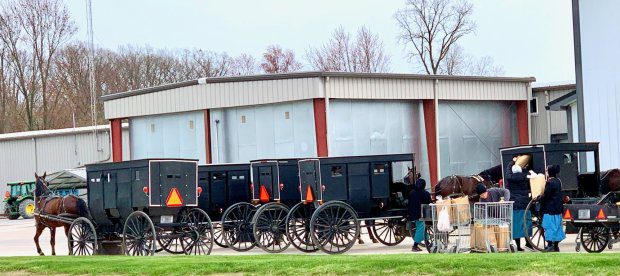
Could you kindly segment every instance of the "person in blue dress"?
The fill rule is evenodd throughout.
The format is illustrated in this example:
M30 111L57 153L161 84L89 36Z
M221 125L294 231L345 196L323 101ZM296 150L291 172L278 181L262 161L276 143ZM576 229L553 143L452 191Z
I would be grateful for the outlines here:
M410 192L408 200L409 222L410 224L411 234L414 240L414 243L412 247L412 251L417 252L422 251L419 246L425 239L425 222L422 220L420 220L421 216L422 205L431 203L431 196L429 192L425 190L426 186L426 181L420 178L415 182L413 191Z
M547 243L544 252L559 252L559 242L565 239L565 234L562 225L562 219L561 215L563 210L563 197L561 188L562 184L560 179L556 177L560 171L560 165L551 165L547 167L547 173L548 179L543 193L539 198L541 205L541 210L543 214L542 225Z
M532 223L531 216L531 212L527 210L527 206L530 200L530 187L527 175L522 172L522 168L518 165L515 164L516 158L511 162L505 172L505 186L510 190L511 198L513 202L513 226L512 224L513 237L518 251L525 251L521 246L521 239L526 237L526 228L527 230L527 235L531 235L531 229ZM533 247L526 241L525 246L531 249Z

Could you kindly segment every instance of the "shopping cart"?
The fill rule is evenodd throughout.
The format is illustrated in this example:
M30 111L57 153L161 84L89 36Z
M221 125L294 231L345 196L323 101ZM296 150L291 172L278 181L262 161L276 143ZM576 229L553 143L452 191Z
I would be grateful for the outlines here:
M472 251L481 252L515 252L515 247L512 236L513 214L513 202L494 202L484 203L474 203L474 223L471 234L471 247Z
M430 235L431 246L428 252L435 253L455 253L468 252L470 249L470 238L471 210L469 204L451 204L449 199L442 202L438 202L434 204L429 204L432 221L432 226L431 231L427 231Z

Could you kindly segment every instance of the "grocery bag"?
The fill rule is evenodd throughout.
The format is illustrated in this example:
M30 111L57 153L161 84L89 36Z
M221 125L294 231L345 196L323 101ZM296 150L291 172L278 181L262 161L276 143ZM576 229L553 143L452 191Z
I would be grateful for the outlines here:
M527 175L530 180L531 198L535 198L543 193L545 188L546 182L545 175L541 174L537 174L539 175Z
M471 219L471 214L470 209L469 200L467 196L457 198L450 200L453 205L452 212L452 218L451 222L454 224L461 224L459 225L467 224Z
M441 232L448 232L452 230L452 228L450 222L449 208L444 206L443 208L442 206L440 212L439 210L437 225L437 230Z
M510 229L508 224L500 224L502 225L494 226L494 230L496 234L497 244L498 251L499 250L505 250L509 249L510 239Z

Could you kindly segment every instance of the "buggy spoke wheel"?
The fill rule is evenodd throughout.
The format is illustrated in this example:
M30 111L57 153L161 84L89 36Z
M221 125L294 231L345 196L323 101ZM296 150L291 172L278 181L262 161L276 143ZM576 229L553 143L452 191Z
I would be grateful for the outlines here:
M213 225L207 213L201 209L196 208L191 210L185 215L182 218L181 222L186 225L183 232L183 236L181 239L182 246L186 254L197 255L209 255L213 247Z
M590 253L598 253L602 252L606 248L610 241L610 232L609 228L602 226L596 226L592 227L586 227L582 228L580 232L582 244L585 250Z
M524 223L523 227L525 228L526 238L526 242L530 244L534 250L540 251L544 249L545 243L544 230L542 226L542 214L539 201L531 200L526 209L530 211L531 215L531 225L529 228L526 222ZM525 222L527 221L527 211L525 215L524 221Z
M348 204L338 201L332 201L320 206L313 214L310 221L310 232L313 243L319 247L324 252L330 254L337 254L346 252L354 245L360 234L359 221L356 213Z
M406 220L403 218L386 218L379 222L375 221L372 225L372 231L375 237L383 244L389 246L394 246L400 244L405 239L406 235L405 231L406 227Z
M225 248L227 248L226 241L225 243L224 238L221 225L222 225L220 221L219 225L216 226L215 224L213 227L213 231L214 243L220 247Z
M179 233L177 229L169 230L168 231L158 227L156 227L157 239L157 244L159 245L156 251L157 252L164 250L171 254L184 254L185 252L181 243L181 233Z
M425 246L428 252L428 253L432 253L433 247L435 244L435 235L432 227L427 225L425 225L425 234L424 238Z
M125 255L134 256L146 256L153 255L156 249L156 234L154 225L150 217L143 212L139 211L132 212L125 222L123 229L122 249Z
M314 210L314 204L309 204L297 203L290 211L286 219L286 234L294 247L303 252L315 252L320 249L316 246L315 246L310 236L310 219Z
M278 253L287 249L291 245L286 234L286 218L290 210L285 205L278 203L269 203L259 208L254 216L252 221L253 227L253 234L259 247L269 253Z
M80 217L72 222L69 228L68 241L69 255L95 255L97 250L97 238L96 231L93 224L86 218Z
M222 215L222 224L221 226L223 239L228 247L236 251L242 252L250 250L255 247L255 240L253 235L252 218L256 210L254 206L248 203L243 202L237 203L229 207Z

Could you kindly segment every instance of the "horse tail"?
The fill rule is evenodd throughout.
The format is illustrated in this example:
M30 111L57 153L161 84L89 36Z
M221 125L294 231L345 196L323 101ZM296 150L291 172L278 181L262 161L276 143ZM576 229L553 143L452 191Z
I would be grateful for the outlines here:
M77 212L80 217L86 217L86 218L90 217L89 211L86 203L84 200L84 199L77 197L76 208L77 206Z

